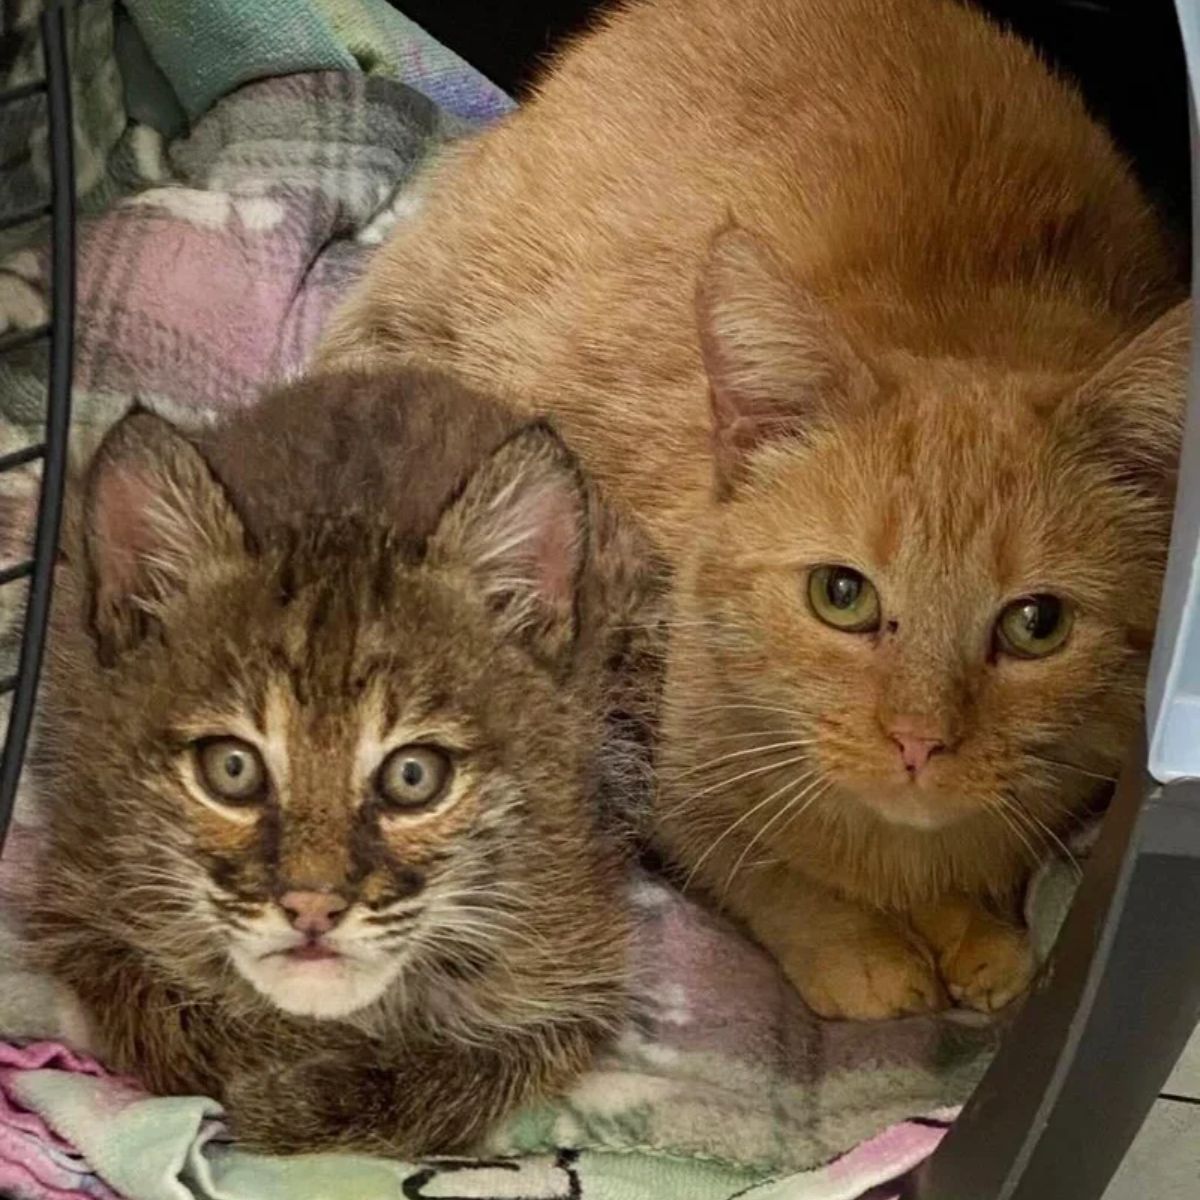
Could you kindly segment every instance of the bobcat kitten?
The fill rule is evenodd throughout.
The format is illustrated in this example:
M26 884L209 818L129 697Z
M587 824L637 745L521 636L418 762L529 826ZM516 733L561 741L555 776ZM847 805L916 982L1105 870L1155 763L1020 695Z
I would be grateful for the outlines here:
M352 374L313 379L270 395L255 409L194 438L144 410L127 415L106 437L79 488L65 541L36 770L51 813L40 893L27 917L33 954L81 1000L97 1054L161 1092L220 1096L241 1139L276 1152L346 1147L409 1156L468 1147L512 1108L569 1084L622 1016L627 929L619 839L600 821L597 791L622 756L603 735L607 680L624 649L601 623L602 608L623 622L640 581L625 534L596 507L565 448L544 424L517 422L465 390L416 373L367 379Z

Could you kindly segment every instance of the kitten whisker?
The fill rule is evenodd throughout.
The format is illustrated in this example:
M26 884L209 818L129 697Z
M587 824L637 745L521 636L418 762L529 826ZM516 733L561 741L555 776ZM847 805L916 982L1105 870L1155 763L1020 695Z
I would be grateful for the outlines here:
M687 711L694 714L715 715L727 712L740 711L751 711L772 713L791 717L804 721L811 720L811 715L789 707L759 704L744 702L706 706L688 707Z
M989 809L1008 829L1020 842L1029 857L1031 866L1036 867L1043 857L1029 837L1022 820L1024 815L1019 807L1014 807L1008 797L998 791L984 794L983 798Z
M710 770L714 767L733 760L761 755L780 750L787 750L811 746L816 739L791 739L762 746L754 746L725 754L688 768L676 774L672 773L671 777L674 782L678 782L695 774Z
M771 793L764 799L757 802L732 823L711 843L706 851L695 860L684 882L682 890L686 892L698 870L717 848L746 821L751 818L765 806L775 800L780 793L776 791ZM781 768L785 766L804 761L803 757L792 760L788 763L780 764ZM797 781L793 778L784 785L785 789L794 785ZM812 777L812 773L800 776L800 781L803 782Z
M721 902L724 902L733 881L749 853L757 843L778 820L800 804L802 813L817 797L808 798L814 790L822 788L826 783L821 774L817 774L814 780L811 775L799 777L800 790L787 799L769 819L763 823L748 843L734 864L726 879L721 892ZM804 787L807 779L813 780Z
M734 776L717 782L691 794L689 798L690 803L714 792L726 789L744 780L807 761L808 755L798 755L776 763L770 763L749 769Z
M811 797L799 808L794 811L776 832L777 837L781 836L788 828L804 815L808 810L825 797L834 786L834 780L827 780L821 790Z
M788 729L753 729L751 730L740 730L714 734L705 736L704 742L714 742L758 737L765 738L777 737L782 738L790 735L795 731Z
M721 780L698 791L689 793L662 811L662 817L670 817L688 809L698 800L708 795L731 787L747 779L763 775L808 761L809 756L802 754L749 769L730 778Z
M1083 877L1083 869L1076 857L1067 844L1051 826L1035 813L1023 809L1010 798L1010 804L1014 810L1021 812L1032 828L1038 831L1056 847L1072 868L1078 879Z
M1117 783L1117 776L1103 774L1087 768L1081 767L1075 764L1026 751L1026 756L1045 765L1072 771L1089 778L1108 783Z

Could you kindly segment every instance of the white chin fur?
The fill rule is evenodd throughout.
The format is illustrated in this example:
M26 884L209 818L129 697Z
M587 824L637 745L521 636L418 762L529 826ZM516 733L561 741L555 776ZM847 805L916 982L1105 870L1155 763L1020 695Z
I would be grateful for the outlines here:
M235 948L231 954L235 966L257 991L285 1012L294 1015L330 1019L346 1016L370 1005L381 996L398 973L399 964L396 960L366 961L344 957L324 960L295 962L282 955L255 957Z
M938 804L936 799L913 796L905 796L880 802L866 802L866 805L873 814L887 824L927 832L937 832L958 823L964 817L963 813Z

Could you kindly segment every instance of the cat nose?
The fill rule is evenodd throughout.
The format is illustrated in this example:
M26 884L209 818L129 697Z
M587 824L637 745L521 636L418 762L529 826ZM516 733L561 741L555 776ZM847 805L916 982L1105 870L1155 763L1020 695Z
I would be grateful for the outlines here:
M897 718L891 724L889 735L898 747L903 765L910 775L915 777L927 764L930 758L947 749L945 740L925 723L905 718Z
M301 933L321 935L333 929L349 906L349 902L336 892L312 890L291 890L280 896L278 903L294 928Z

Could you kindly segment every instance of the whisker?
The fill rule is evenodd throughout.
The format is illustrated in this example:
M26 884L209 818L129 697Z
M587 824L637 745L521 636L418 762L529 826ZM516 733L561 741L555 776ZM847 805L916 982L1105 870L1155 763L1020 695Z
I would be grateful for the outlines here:
M692 792L664 810L660 814L665 817L674 815L684 810L706 795L731 787L744 780L756 777L807 761L808 755L798 755L778 762L770 763L747 770L729 779L719 781L696 792Z
M1020 811L1033 828L1038 830L1054 844L1071 867L1078 878L1083 878L1083 869L1076 857L1069 847L1052 827L1037 814L1023 809L1010 799L1010 803L1015 811Z
M1027 756L1046 765L1072 771L1089 778L1108 783L1117 783L1117 777L1100 773L1071 763L1047 757L1026 751Z
M722 889L721 898L723 903L735 877L751 850L775 823L797 805L803 803L803 808L807 808L806 798L816 789L820 788L825 782L819 773L812 782L804 786L806 776L800 778L800 791L791 796L758 830L750 840L734 864L727 877Z
M746 711L765 712L788 716L801 720L807 720L811 719L809 714L783 706L778 706L741 702L737 703L695 707L688 707L687 712L692 713L709 715L737 711Z
M794 811L777 831L777 836L781 836L797 820L810 808L821 800L834 786L834 780L827 780L821 790L811 797L798 809Z
M700 867L722 843L746 821L752 817L766 805L776 799L781 792L777 790L755 804L733 822L711 843L706 851L694 862L690 871L684 882L682 890L686 892ZM806 782L812 774L800 776L800 783ZM790 780L784 785L785 789L794 785L797 780ZM804 761L796 758L795 762Z
M1042 858L1017 819L1006 797L1002 793L984 793L983 799L988 808L1005 826L1012 835L1019 840L1029 857L1031 865L1035 866Z
M725 754L685 769L677 774L672 773L672 778L677 781L730 761L781 750L794 749L814 745L815 739L791 739L762 746L754 746Z
M758 737L766 738L777 737L782 738L791 734L795 730L783 729L755 729L751 730L739 730L707 735L703 738L704 743Z

